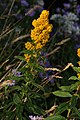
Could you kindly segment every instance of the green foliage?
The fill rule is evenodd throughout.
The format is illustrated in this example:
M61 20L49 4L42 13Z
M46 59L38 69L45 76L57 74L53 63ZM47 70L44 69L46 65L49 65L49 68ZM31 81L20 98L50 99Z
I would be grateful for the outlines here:
M80 71L80 67L73 67L73 70L77 72L78 74Z
M59 115L55 116L51 116L46 118L45 120L66 120L63 116Z
M74 82L75 83L68 86L62 86L58 87L62 90L53 92L53 94L59 97L68 97L69 98L68 101L64 102L66 103L61 103L58 107L55 112L55 115L60 115L66 111L67 109L68 112L67 117L70 118L78 118L76 119L80 118L80 113L79 115L80 111L79 113L79 107L77 108L78 103L79 105L78 101L80 100L79 88L80 90L80 83L79 79L75 76L71 76L69 79L69 80L73 80ZM78 73L79 72L78 67L73 67L74 70Z
M59 115L65 111L66 109L67 111L69 107L68 103L64 102L66 103L63 103L60 105L59 106L56 110L55 113L55 115Z
M53 92L54 95L61 97L72 97L72 95L68 92L58 91Z
M28 0L29 4L29 6L28 7L22 6L19 0L9 0L0 1L2 6L4 2L5 4L6 2L6 7L4 10L1 5L0 12L0 16L1 14L0 21L0 79L0 120L29 120L29 115L38 116L43 116L44 120L74 120L72 119L79 120L80 118L80 78L77 77L77 73L80 73L80 67L77 67L77 62L78 60L75 49L74 49L76 41L74 39L72 35L63 34L65 33L60 34L58 33L63 31L59 31L59 26L56 25L53 20L53 32L50 36L52 36L51 37L49 41L46 45L42 50L41 52L45 53L44 57L39 53L37 58L32 58L29 63L26 63L25 59L24 58L24 53L27 54L33 54L33 51L27 50L24 49L25 45L24 45L26 41L31 41L30 35L32 27L32 20L39 17L40 12L36 9L34 9L36 4L37 0ZM31 10L35 13L34 16L29 16L28 14ZM17 19L16 14L22 15L22 18ZM74 64L74 66L67 66L68 62ZM45 64L40 65L39 59L41 59L41 62ZM48 59L50 62L49 67L47 61ZM41 79L40 74L40 73L44 75ZM56 105L58 107L52 107ZM53 37L52 35L53 33L54 33ZM47 66L45 66L46 64L47 62ZM15 70L14 74L13 70ZM27 11L26 13L24 12ZM44 68L46 67L47 69Z
M72 76L68 79L71 80L79 80L76 76Z

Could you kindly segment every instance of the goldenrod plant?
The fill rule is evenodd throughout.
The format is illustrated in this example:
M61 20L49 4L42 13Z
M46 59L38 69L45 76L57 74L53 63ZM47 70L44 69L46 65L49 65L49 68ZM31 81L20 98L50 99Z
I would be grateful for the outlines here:
M40 17L36 20L35 18L32 22L32 26L33 24L34 29L31 30L31 39L33 39L29 42L25 43L25 48L28 50L33 52L32 56L31 54L24 54L26 62L30 62L29 61L31 57L31 56L36 57L37 57L37 52L40 53L42 49L48 41L50 37L50 32L51 32L53 27L52 24L49 24L49 11L45 10L44 9L40 15Z
M77 0L68 0L66 4L64 0L60 1L60 0L53 1L53 0L0 0L0 120L80 120L80 27L79 23L80 19L80 6ZM42 5L41 2L42 1Z

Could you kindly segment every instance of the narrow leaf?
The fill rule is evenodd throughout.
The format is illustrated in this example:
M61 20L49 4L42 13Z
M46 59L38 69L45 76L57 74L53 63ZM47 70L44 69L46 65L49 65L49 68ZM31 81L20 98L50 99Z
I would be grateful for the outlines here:
M79 80L76 76L72 76L68 79L71 80Z
M15 58L20 60L25 61L24 57L20 56L15 56Z
M80 67L73 67L73 70L77 72L78 74L80 71Z
M57 108L55 112L55 115L58 115L62 113L66 110L67 110L69 105L67 104L69 103L61 103Z
M61 97L72 97L72 95L68 92L58 91L53 92L54 95Z
M21 100L18 95L15 95L13 98L13 102L16 104L21 103Z
M62 86L60 87L59 88L63 91L70 91L70 86Z
M75 107L73 108L75 112L79 117L80 119L80 111Z
M65 117L61 116L62 115L59 115L55 116L50 116L44 119L45 120L66 120Z

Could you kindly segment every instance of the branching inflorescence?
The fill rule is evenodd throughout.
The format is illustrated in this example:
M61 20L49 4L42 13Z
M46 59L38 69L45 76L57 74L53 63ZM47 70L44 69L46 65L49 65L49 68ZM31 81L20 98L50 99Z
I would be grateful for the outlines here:
M31 57L36 57L37 55L36 54L38 51L39 53L41 49L45 46L48 41L50 37L50 32L51 32L53 27L52 24L49 24L49 18L48 20L49 15L49 11L45 10L43 10L42 13L41 13L39 18L38 19L34 19L32 23L32 24L34 28L34 29L31 30L31 37L32 41L30 42L25 43L25 48L30 51L36 51L32 53L35 53L31 55L32 54L24 54L26 62L30 62L29 61Z

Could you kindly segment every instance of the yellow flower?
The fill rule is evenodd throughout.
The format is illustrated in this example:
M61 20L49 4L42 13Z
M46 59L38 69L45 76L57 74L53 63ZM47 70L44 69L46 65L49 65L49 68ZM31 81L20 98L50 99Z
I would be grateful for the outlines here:
M78 78L80 79L80 73L77 73Z
M35 46L33 46L32 45L31 50L35 50Z
M78 57L80 57L80 47L79 49L78 47L77 52Z
M40 18L46 19L46 17L47 19L49 15L49 11L45 10L43 10L40 16Z
M24 54L26 62L30 62L29 61L31 57L31 55L25 54Z
M42 47L41 43L37 43L36 46L36 50L43 48Z
M42 31L42 33L47 35L48 33L48 31L46 29Z
M35 50L36 53L38 49L38 53L39 52L41 48L42 50L43 45L44 47L45 45L48 41L48 40L50 37L50 33L52 30L52 26L53 28L52 24L49 24L49 18L48 20L49 15L49 11L45 10L43 10L42 13L41 13L39 18L38 19L34 19L32 23L32 24L34 27L33 31L32 29L31 31L31 35L32 43L30 42L25 43L25 48L29 50ZM25 59L28 63L31 57L31 55L25 54L24 53ZM34 57L38 57L33 53L32 56Z
M25 43L25 48L28 50L34 50L36 48L30 43L32 42L29 42Z
M27 42L26 44L25 42L25 48L29 50L30 50L32 46L31 42Z
M47 28L47 31L50 32L51 32L53 27L51 23Z
M50 11L44 10L43 10L40 16L37 20L34 19L32 23L32 24L34 27L33 31L32 29L31 32L31 37L34 42L34 43L36 47L36 49L40 49L41 48L47 43L50 36L49 35L49 34L52 30L52 26L53 28L52 24L49 24L49 18L48 20L49 12Z
M44 34L42 32L39 36L39 40L43 40L44 38Z
M37 22L37 27L40 27L38 26L43 25L44 27L49 24L49 22L48 18L43 19L39 18L38 18L36 22Z
M44 47L44 45L48 42L48 39L43 39L42 43Z
M32 31L31 29L31 36L32 40L35 40L33 41L37 40L41 31L36 27L36 29L35 27Z
M32 23L33 26L36 27L36 19L34 19Z
M38 54L33 54L33 58L34 56L36 59L37 55Z
M41 24L38 28L38 29L43 30L44 28L43 24L42 26Z
M76 62L79 64L80 67L80 61Z

